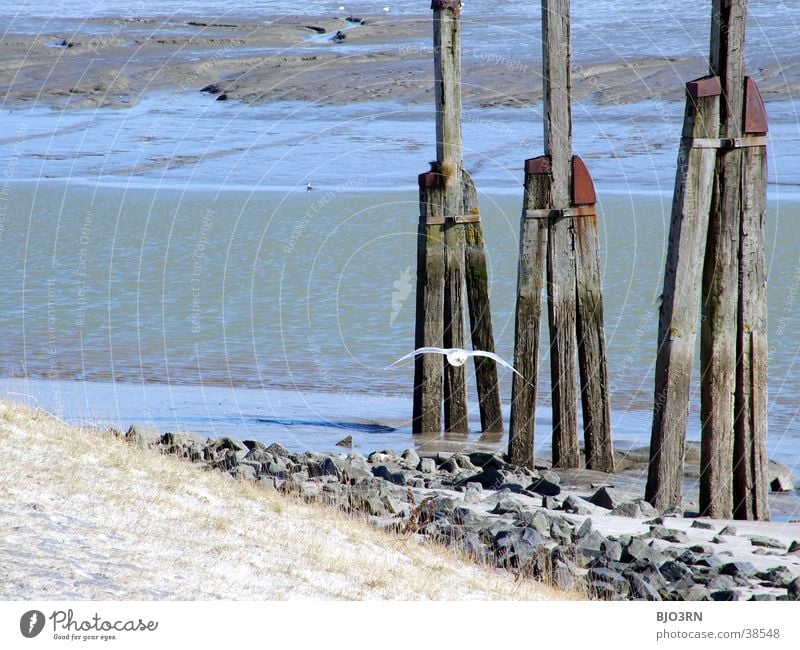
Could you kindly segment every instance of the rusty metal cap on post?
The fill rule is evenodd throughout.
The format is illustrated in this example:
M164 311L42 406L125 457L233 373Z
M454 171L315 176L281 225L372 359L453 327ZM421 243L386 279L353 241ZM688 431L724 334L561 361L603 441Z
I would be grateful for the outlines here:
M596 195L592 178L585 164L579 156L574 155L572 160L573 172L573 203L575 206L592 205L596 203Z
M766 134L768 131L768 124L765 106L762 97L755 81L749 77L745 77L745 103L744 126L744 132L748 134Z
M708 97L721 95L721 84L719 76L707 76L686 83L686 91L693 100L703 97Z
M538 157L525 160L525 174L534 174L539 175L544 174L548 174L552 172L551 160L549 156L540 156Z
M431 10L437 10L450 9L455 11L459 11L462 7L462 3L461 0L433 0L431 4Z

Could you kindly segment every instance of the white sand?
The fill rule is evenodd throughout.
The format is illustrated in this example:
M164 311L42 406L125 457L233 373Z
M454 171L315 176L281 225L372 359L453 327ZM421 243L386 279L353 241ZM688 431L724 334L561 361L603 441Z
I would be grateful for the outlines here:
M40 412L0 402L0 517L4 534L0 538L0 598L5 600L114 599L221 599L244 600L310 599L564 599L566 595L529 581L516 582L509 574L477 566L441 548L420 545L416 541L388 535L326 508L301 504L260 488L131 446L101 432L71 428Z

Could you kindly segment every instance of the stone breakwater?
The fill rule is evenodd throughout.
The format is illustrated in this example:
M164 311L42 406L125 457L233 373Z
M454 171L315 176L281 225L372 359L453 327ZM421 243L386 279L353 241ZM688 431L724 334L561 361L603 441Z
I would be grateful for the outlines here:
M796 524L724 522L684 516L680 508L659 513L649 503L604 484L588 494L562 488L558 473L545 469L533 471L506 463L501 455L486 452L442 453L420 457L414 450L374 452L367 457L357 454L291 453L280 445L226 438L202 440L192 435L167 433L151 441L132 427L126 434L117 434L141 448L150 448L310 502L320 502L367 518L375 526L451 546L481 563L511 571L520 576L547 581L567 590L585 590L591 597L614 600L800 600L800 527Z

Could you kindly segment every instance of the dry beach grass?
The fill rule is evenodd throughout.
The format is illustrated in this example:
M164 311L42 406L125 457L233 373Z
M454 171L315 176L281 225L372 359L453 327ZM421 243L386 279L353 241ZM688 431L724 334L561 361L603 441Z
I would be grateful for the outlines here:
M308 505L215 472L202 472L196 467L137 448L101 431L70 427L43 412L0 401L0 518L4 532L0 542L0 598L7 600L115 599L236 600L315 599L562 599L578 597L529 581L517 581L509 574L474 565L447 550L385 533L323 506Z

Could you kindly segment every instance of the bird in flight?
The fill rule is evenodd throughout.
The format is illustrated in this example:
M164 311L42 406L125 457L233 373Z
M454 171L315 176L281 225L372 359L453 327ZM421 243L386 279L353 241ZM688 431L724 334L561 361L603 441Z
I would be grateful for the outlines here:
M496 354L492 352L477 350L470 351L460 348L451 348L447 349L436 347L421 347L406 355L391 364L387 368L391 367L407 359L422 354L431 353L442 354L446 356L448 362L453 366L461 366L465 364L468 357L473 356L490 358L505 367L511 370L522 378L522 375L508 363Z

